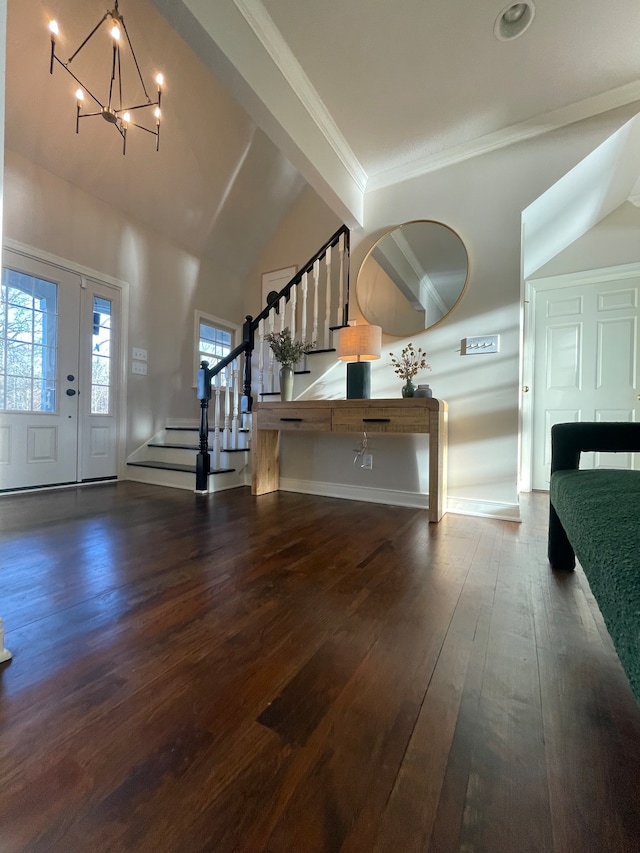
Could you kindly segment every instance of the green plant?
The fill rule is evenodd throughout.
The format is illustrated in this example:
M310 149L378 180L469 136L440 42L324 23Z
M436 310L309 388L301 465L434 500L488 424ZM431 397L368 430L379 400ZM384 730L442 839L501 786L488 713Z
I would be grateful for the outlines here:
M282 332L270 333L265 336L265 340L268 342L276 360L284 365L292 365L297 363L301 359L303 355L314 349L315 344L301 341L292 341L290 329L287 326Z
M431 366L426 362L426 352L419 346L416 350L411 343L404 347L399 358L390 352L391 360L391 364L394 368L395 373L401 378L405 380L410 380L421 370L431 370Z

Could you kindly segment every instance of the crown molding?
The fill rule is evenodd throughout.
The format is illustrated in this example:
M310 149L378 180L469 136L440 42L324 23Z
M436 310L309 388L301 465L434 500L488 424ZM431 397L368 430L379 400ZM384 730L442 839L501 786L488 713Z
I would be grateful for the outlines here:
M543 135L549 132L620 107L640 101L640 81L637 81L544 114L454 147L442 153L420 157L402 165L378 172L369 176L367 191L381 189L464 161L505 147Z
M339 159L360 191L364 193L367 186L367 174L350 147L323 102L260 0L234 0L235 5L287 82L291 90L299 100L320 132Z

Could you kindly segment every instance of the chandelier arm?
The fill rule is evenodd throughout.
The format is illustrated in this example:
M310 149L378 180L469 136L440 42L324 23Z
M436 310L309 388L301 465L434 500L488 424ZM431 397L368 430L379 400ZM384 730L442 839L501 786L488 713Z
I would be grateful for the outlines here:
M110 12L106 12L102 19L98 23L90 33L67 61L67 64L72 62L75 57L82 49L92 37L104 22L110 16Z
M157 137L158 136L158 132L150 129L142 125L140 125L130 120L129 125L130 126L134 126L152 135Z
M129 111L129 112L142 109L147 109L151 106L157 105L157 101L152 103L146 103L128 107L123 107L114 111L115 113L119 113Z
M122 96L122 81L121 62L121 58L119 48L118 51L118 61L117 66L118 64L117 70L118 78L119 96L119 100L120 110L122 110L122 105L123 101Z
M109 88L108 109L111 110L113 86L116 70L116 60L119 50L119 48L115 42L113 46L112 67L111 76Z
M96 104L102 108L102 103L68 67L66 63L62 62L57 56L54 56L55 59L61 66L82 88L92 99Z
M121 15L120 20L132 55L142 88L147 99L150 103L150 98L147 91L142 75L136 55L128 33L124 19Z

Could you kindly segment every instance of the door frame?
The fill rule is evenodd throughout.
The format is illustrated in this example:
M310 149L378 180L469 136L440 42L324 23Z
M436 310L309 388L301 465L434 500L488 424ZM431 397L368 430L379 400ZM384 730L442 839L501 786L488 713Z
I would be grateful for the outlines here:
M574 272L539 278L530 278L524 281L524 309L522 362L520 397L521 446L519 480L519 491L527 492L532 490L533 451L533 422L535 391L533 383L535 364L535 300L539 291L547 291L557 287L567 287L633 278L640 276L640 261L627 264Z
M117 399L118 413L116 425L117 435L116 441L117 479L122 479L125 473L126 447L127 362L126 355L128 351L129 327L129 283L43 250L38 249L6 236L3 241L3 251L7 250L31 260L38 261L77 275L81 278L81 284L83 288L86 279L120 291L120 321L121 325L117 355L119 363L119 383Z

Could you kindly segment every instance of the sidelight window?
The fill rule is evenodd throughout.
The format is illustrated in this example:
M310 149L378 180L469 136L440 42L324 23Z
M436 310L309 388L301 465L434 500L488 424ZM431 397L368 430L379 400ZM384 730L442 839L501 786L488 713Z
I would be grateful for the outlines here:
M0 409L11 411L54 412L56 408L57 308L58 296L56 283L4 267L0 287Z

